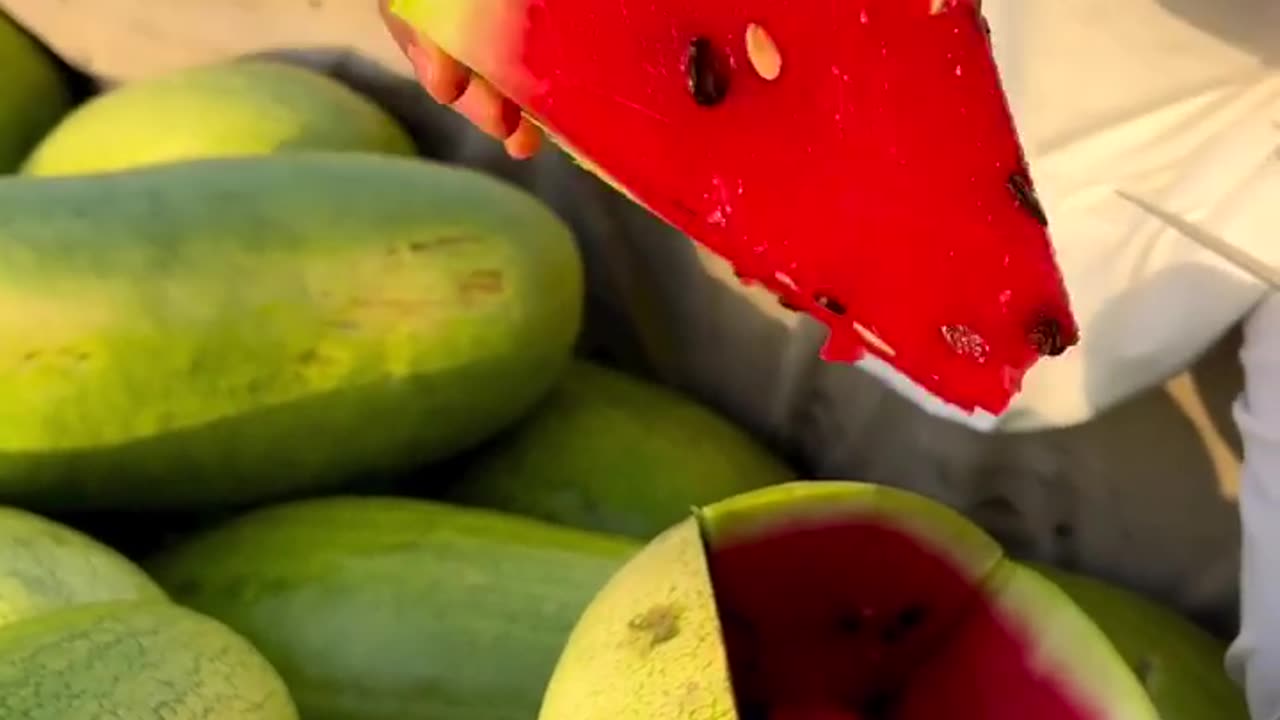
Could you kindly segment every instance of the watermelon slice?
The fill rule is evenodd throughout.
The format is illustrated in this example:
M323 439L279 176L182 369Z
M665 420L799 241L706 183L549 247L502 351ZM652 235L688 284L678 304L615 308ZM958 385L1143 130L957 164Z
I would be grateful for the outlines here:
M584 164L639 203L733 264L741 278L765 285L786 306L809 313L830 327L824 359L852 362L869 350L936 395L963 410L1003 411L1038 357L1058 355L1077 342L1078 332L990 48L986 23L972 0L391 0L392 12L484 76Z
M1057 586L1028 568L1004 557L994 540L953 511L914 494L855 482L812 482L774 486L713 505L659 537L610 580L579 621L568 642L544 698L540 720L1144 720L1157 720L1157 711L1132 668L1097 626Z

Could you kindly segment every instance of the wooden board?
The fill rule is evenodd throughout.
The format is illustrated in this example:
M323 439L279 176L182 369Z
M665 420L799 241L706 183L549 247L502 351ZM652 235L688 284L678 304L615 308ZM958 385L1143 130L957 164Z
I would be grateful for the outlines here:
M279 48L320 47L348 47L396 72L407 72L407 66L386 34L373 0L0 0L0 7L70 63L100 78L124 80L218 59Z

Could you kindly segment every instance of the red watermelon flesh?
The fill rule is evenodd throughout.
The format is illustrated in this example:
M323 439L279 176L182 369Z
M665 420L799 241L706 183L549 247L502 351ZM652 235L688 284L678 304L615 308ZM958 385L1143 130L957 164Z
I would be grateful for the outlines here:
M741 278L767 286L784 305L810 313L830 329L824 359L854 361L869 350L945 401L968 411L1002 412L1039 356L1057 355L1076 343L1078 332L992 55L985 23L972 0L392 0L392 10L490 81L578 158L652 212L733 264ZM760 57L781 61L762 75L752 63ZM773 53L749 54L746 36Z
M1092 720L1115 717L1116 709L1106 710L1073 689L1038 659L1053 652L1038 647L1021 624L989 598L989 590L895 527L871 522L799 527L712 549L709 561L741 720Z

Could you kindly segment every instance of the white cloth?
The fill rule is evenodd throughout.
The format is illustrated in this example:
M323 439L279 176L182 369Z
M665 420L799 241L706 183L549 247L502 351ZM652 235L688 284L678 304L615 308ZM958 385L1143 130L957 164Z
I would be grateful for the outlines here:
M1243 537L1241 631L1228 656L1228 667L1234 676L1244 681L1255 720L1275 720L1280 717L1280 297L1272 296L1259 306L1245 324L1245 340L1241 355L1246 373L1245 391L1234 409L1244 442L1245 460L1240 499Z

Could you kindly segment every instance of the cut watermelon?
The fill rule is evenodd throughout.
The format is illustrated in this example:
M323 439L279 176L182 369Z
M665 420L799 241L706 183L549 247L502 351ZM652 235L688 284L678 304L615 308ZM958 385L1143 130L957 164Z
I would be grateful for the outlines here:
M939 397L967 411L1002 412L1039 356L1058 355L1077 342L1078 332L993 58L985 23L973 0L698 0L392 0L391 11L487 78L583 163L640 204L732 263L742 278L768 287L784 305L809 313L831 328L823 358L851 362L869 350Z
M1004 557L995 541L956 513L920 496L880 487L841 481L777 485L714 505L654 541L603 588L572 634L544 698L541 720L1099 720L1157 720L1156 710L1136 675L1109 640L1061 590L1034 571Z

